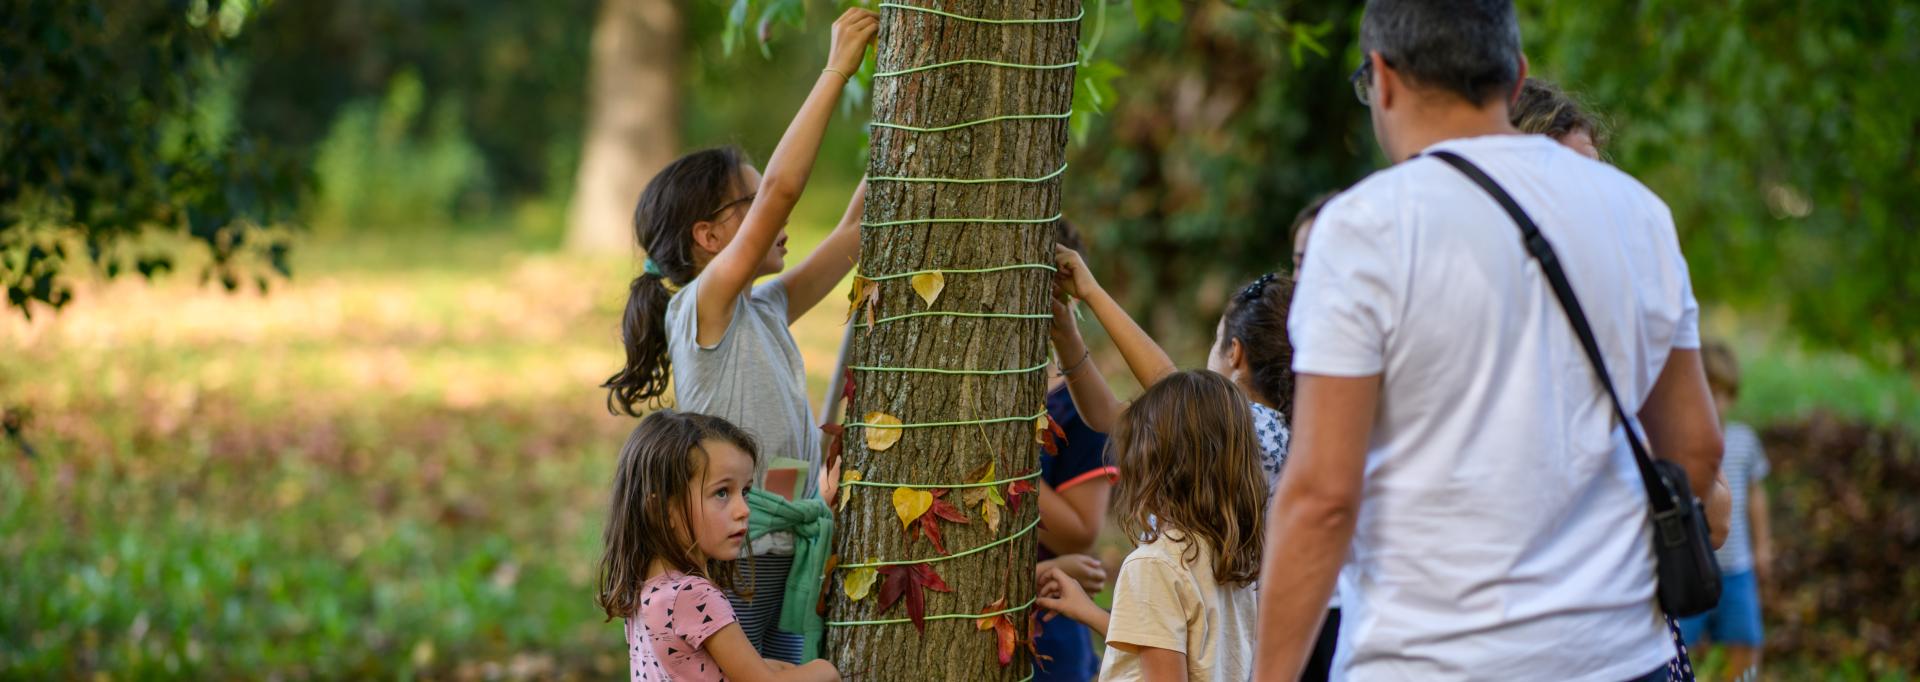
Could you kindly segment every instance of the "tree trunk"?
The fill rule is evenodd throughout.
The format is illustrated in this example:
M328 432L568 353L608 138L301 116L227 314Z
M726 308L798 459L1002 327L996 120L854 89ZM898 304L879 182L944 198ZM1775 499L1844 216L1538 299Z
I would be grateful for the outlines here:
M593 37L587 129L569 210L568 249L583 252L605 252L637 248L632 235L632 212L646 180L673 159L679 143L678 101L682 19L675 0L603 0Z
M898 429L899 442L879 453L867 447L868 427L847 428L844 465L870 482L929 484L927 490L965 482L991 460L998 480L1038 471L1034 416L1044 411L1044 370L992 376L862 370L857 372L848 423L881 411L910 424L1019 417L1013 422ZM926 593L925 614L979 614L997 600L1018 608L1032 599L1037 496L1023 495L992 531L978 507L964 508L969 524L941 524L947 555L904 531L892 504L893 487L855 486L838 519L835 551L842 563L956 557L929 563L953 591ZM994 630L979 631L973 618L926 620L924 635L907 623L830 626L824 654L845 674L880 680L1021 680L1030 675L1027 610L1010 614L1020 641L1010 666L999 664ZM1069 133L1066 119L1005 120L934 133L874 127L868 173L873 177L1040 178L1062 168ZM965 63L875 80L873 121L925 127L949 126L999 115L1064 113L1072 105L1073 69L1024 69ZM852 366L994 370L1034 367L1046 361L1048 320L934 315L900 319L855 332ZM997 25L889 8L883 12L877 50L878 70L884 72L969 58L1024 64L1068 64L1077 58L1078 22ZM861 272L876 277L933 269L963 269L1051 263L1051 224L937 223L863 228ZM946 183L872 180L865 217L867 223L936 218L1042 219L1059 213L1060 179L1035 182ZM904 278L881 281L874 319L928 311L1009 314L1047 314L1052 272L1040 269L1017 269L988 273L946 273L944 290L930 306ZM1055 18L1076 15L1079 4L1068 0L1002 1L956 0L936 6L943 11L983 18ZM847 600L842 569L832 577L829 622L907 618L906 600L880 613L880 581L862 601ZM943 499L960 508L967 488L952 488ZM970 555L965 552L1011 536L1013 540Z

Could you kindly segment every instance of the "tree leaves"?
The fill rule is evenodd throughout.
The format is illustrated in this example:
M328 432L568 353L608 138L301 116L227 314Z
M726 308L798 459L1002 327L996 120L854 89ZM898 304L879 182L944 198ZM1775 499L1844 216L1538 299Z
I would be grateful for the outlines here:
M1007 501L1009 510L1015 512L1019 510L1021 496L1025 495L1038 494L1031 478L1022 478L1009 484L1008 493L1009 497ZM1028 476L1031 472L1020 476Z
M851 322L856 314L864 308L866 313L865 321L870 331L874 321L874 309L879 305L879 286L877 282L857 274L849 290L849 306L848 313L843 325Z
M884 614L896 603L905 599L909 618L919 632L924 633L925 610L925 597L922 589L951 594L952 589L938 574L931 565L922 563L881 567L877 572L885 578L881 585L879 611Z
M909 529L914 522L924 516L933 505L935 500L934 495L926 491L909 488L896 488L892 498L893 507L903 524L903 530Z
M871 591L879 575L879 571L872 567L861 567L849 571L843 579L843 590L850 601L859 601L865 598ZM868 563L874 562L874 558L869 558Z
M1018 640L1017 632L1009 613L997 613L1006 609L1006 600L1004 596L987 605L980 612L984 617L976 619L976 628L983 631L990 630L995 633L999 664L1003 667L1010 665Z
M877 452L885 451L892 447L901 439L903 429L899 428L901 422L898 418L886 413L875 411L867 414L863 419L865 423L879 426L871 426L865 427L865 441L868 449Z
M997 486L979 486L966 489L963 494L963 507L979 507L981 515L991 530L997 531L1001 518L1001 508L1006 505L1006 501L1001 495ZM986 483L994 480L996 465L993 461L970 474L972 483Z
M857 481L864 481L862 471L855 469L844 471L842 476L837 507L837 511L844 513L845 507L855 487L848 484Z
M963 512L942 498L948 493L947 489L937 489L930 493L932 500L927 512L919 517L918 526L921 535L927 538L937 552L944 555L949 553L944 546L942 535L938 524L942 521L967 525L970 521Z
M934 271L917 274L910 278L910 282L913 289L930 308L935 303L944 289L944 275L940 272Z
M1044 414L1036 418L1035 426L1036 430L1035 441L1048 455L1058 455L1058 445L1066 443L1067 439L1064 429L1048 414Z

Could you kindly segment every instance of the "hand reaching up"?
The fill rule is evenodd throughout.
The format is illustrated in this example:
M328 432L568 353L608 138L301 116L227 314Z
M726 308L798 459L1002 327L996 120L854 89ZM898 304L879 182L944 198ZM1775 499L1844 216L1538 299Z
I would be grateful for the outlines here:
M1086 298L1085 294L1098 289L1099 285L1088 269L1079 253L1064 246L1055 244L1055 264L1058 269L1055 276L1056 291L1063 293L1074 298Z
M877 34L879 18L876 13L862 8L854 7L848 9L833 25L828 63L827 68L837 72L844 77L849 77L859 69L869 45Z

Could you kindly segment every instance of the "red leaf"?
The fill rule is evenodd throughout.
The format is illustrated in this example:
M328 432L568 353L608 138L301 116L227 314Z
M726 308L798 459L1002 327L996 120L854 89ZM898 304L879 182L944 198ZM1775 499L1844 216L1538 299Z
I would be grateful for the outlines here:
M885 613L909 590L918 592L920 587L914 582L911 567L906 565L893 565L879 568L879 572L884 578L881 588L879 609L879 613Z
M842 398L850 402L854 399L855 389L854 370L848 367L844 372L843 379L843 383Z
M844 425L836 424L824 424L819 428L830 438L827 453L828 460L822 464L822 469L830 469L833 463L839 459L843 452Z
M944 547L941 533L938 527L938 519L930 513L917 519L915 523L922 533L929 541L938 553L944 555L949 553Z
M997 648L1000 666L1005 667L1011 663L1017 640L1017 632L1011 620L1006 614L996 617L995 629L997 637Z
M924 594L919 584L915 583L906 589L906 601L909 618L917 629L924 635L925 606Z
M960 524L966 524L970 522L967 516L956 507L942 499L935 499L929 511L931 515L936 516L947 521ZM945 493L942 489L939 493ZM940 497L936 493L936 498Z
M1060 443L1067 443L1068 440L1067 435L1062 426L1049 414L1047 417L1047 422L1048 428L1051 434L1058 439Z
M1022 479L1009 483L1007 505L1010 511L1017 512L1020 505L1020 500L1023 495L1034 494L1036 491L1030 479Z
M1058 456L1058 448L1055 441L1055 435L1049 430L1042 432L1042 448L1045 454Z
M1037 639L1041 636L1042 630L1039 619L1040 615L1038 609L1029 609L1028 614L1028 636L1026 640L1026 646L1034 661L1034 665L1042 670L1046 669L1043 662L1052 661L1053 657L1039 653L1037 646Z
M952 590L931 564L912 564L914 583L938 592L951 593Z

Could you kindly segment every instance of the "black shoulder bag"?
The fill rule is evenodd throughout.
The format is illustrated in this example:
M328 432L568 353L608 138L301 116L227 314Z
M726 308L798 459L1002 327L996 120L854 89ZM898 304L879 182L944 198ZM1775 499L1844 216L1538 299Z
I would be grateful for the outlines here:
M1589 324L1554 251L1535 224L1506 191L1475 165L1453 152L1435 151L1430 154L1454 167L1486 191L1509 214L1520 229L1525 249L1538 261L1626 431L1627 438L1651 505L1658 602L1669 616L1679 618L1705 612L1716 605L1722 592L1721 572L1711 548L1704 506L1691 492L1685 469L1674 462L1653 459L1617 395Z

